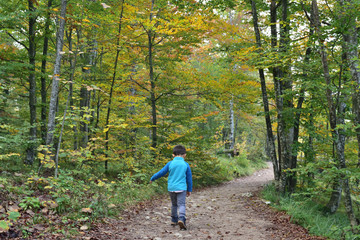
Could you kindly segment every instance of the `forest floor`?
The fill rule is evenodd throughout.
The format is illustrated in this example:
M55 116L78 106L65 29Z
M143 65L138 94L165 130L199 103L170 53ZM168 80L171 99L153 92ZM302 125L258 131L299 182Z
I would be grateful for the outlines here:
M269 168L261 170L248 177L244 177L216 186L194 191L191 196L187 198L187 224L188 230L184 231L170 225L170 199L166 196L162 196L163 198L140 204L134 208L124 211L121 215L120 220L110 219L106 219L102 222L92 227L92 229L83 235L82 239L92 240L99 239L150 239L154 240L175 239L215 239L233 240L292 239L290 240L326 239L325 238L309 235L307 230L298 225L291 223L291 218L283 212L276 211L266 204L264 200L260 198L259 192L263 186L273 180L273 171L270 163Z

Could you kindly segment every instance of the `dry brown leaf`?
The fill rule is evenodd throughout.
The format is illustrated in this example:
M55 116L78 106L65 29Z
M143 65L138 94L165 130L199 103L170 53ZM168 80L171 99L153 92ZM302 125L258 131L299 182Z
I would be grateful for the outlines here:
M19 211L20 208L16 205L11 205L13 206L9 206L8 211L12 211L11 212L15 211Z
M48 201L48 203L49 207L53 209L54 208L58 207L58 206L57 202L53 201Z
M32 216L36 214L31 210L29 209L25 211L27 212L25 213L27 213Z
M46 228L40 225L35 225L34 228L39 231L44 231L45 229Z
M43 208L41 211L41 213L45 214L48 213L49 209L48 211L48 208Z

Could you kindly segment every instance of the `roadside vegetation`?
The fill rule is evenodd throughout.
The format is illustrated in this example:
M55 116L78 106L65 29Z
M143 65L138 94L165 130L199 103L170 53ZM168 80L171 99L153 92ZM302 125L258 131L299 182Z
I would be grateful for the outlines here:
M271 203L269 204L279 211L284 211L291 216L292 222L300 225L309 230L309 233L318 236L322 236L336 240L353 240L360 239L360 235L353 232L345 210L344 205L340 206L337 212L331 215L325 205L326 201L326 196L320 194L320 195L315 196L310 192L299 192L290 196L282 196L277 193L274 184L268 184L262 192L262 197ZM356 206L356 214L359 214L359 208Z

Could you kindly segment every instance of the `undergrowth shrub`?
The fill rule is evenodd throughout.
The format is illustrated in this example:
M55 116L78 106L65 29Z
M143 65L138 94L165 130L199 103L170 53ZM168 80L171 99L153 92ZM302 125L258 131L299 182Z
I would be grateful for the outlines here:
M309 233L320 236L328 237L330 239L336 239L351 240L360 239L360 236L353 234L350 230L349 222L344 210L345 209L340 209L334 214L327 213L324 206L311 197L303 197L308 195L306 194L294 194L291 196L281 197L276 190L274 184L268 184L262 192L262 197L267 200L270 201L272 206L281 211L285 211L292 217L292 221L304 227L309 230Z

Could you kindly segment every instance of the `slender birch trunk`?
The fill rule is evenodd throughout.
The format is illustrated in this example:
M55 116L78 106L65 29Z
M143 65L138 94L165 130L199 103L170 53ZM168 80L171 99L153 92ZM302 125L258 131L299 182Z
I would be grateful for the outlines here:
M350 70L354 87L354 92L352 96L354 119L354 123L357 137L358 145L358 166L360 166L360 69L358 47L359 44L358 39L358 32L356 20L356 14L355 14L357 10L354 8L354 4L355 4L353 0L342 0L342 4L347 6L347 9L344 11L347 11L346 16L348 28L347 34L344 34L344 38L346 45L347 59L350 65Z
M346 15L346 21L345 26L348 26L346 33L343 34L345 42L343 47L344 55L344 59L349 63L350 67L351 76L355 86L359 87L360 79L359 63L358 46L358 36L356 26L356 15L351 13L357 12L356 11L353 6L354 4L352 0L343 0L339 2L343 10L341 16L338 17L341 21ZM347 176L344 176L344 197L345 207L353 232L359 232L356 228L358 222L356 218L354 213L351 195L349 179ZM342 169L346 168L345 153L345 132L343 128L339 128L339 140L338 144L343 153L339 155L340 165ZM340 102L339 111L341 115L341 119L339 122L341 125L345 124L345 112L346 104L344 103L348 96L344 95L344 101ZM354 124L359 124L358 120L359 120L358 111L359 107L358 104L355 108L355 119ZM356 129L358 141L360 147L360 128L358 125ZM358 87L353 95L353 99L355 96L356 101L360 95L359 93L359 89ZM360 157L360 149L358 149L359 153Z
M344 117L346 104L344 103L343 96L339 96L338 102L339 108L338 113L338 117L336 113L336 107L333 101L332 97L333 93L331 89L330 90L331 80L329 70L327 55L324 43L324 38L322 34L318 8L316 0L312 0L312 5L314 17L314 22L315 28L319 35L320 39L320 51L322 63L323 64L324 76L327 87L326 95L328 104L330 119L330 124L333 140L335 144L336 154L336 159L338 163L340 169L346 169L345 154L345 134L343 128L337 128L338 124L343 125L344 123ZM335 180L334 190L330 200L328 206L331 212L335 212L339 205L341 196L342 188L343 186L345 193L345 200L346 208L350 222L353 227L356 225L356 220L351 209L352 214L348 212L352 206L348 180L347 176L339 176L340 178Z
M59 25L56 43L56 57L55 61L53 77L52 82L52 86L49 106L48 125L46 141L46 146L47 144L49 148L52 145L54 140L55 122L57 103L59 88L60 75L61 65L61 61L64 37L65 21L67 2L67 0L61 0L61 9L59 21Z

